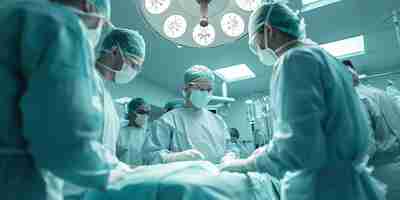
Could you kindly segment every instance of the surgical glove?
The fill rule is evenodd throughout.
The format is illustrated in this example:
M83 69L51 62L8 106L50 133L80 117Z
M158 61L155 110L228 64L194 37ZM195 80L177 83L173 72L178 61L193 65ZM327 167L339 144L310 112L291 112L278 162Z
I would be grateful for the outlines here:
M133 169L133 168L125 163L124 163L120 161L118 161L118 163L117 168L122 170L129 171Z
M205 157L202 153L197 150L193 149L192 149L181 152L175 153L170 153L164 156L164 162L166 163L183 161L187 161L204 160L205 158Z
M223 163L231 161L236 159L237 157L235 153L231 152L227 153L221 160L221 163Z
M221 171L226 171L233 172L244 173L256 171L256 168L255 157L250 157L246 159L242 159L232 160L228 162L222 163L219 167Z
M119 162L116 168L111 171L108 180L108 184L112 184L121 180L129 174L137 171L146 167L147 166L140 166L132 167L125 164L126 163Z
M121 180L129 173L133 172L134 170L130 168L123 167L120 165L118 166L110 172L110 174L108 178L108 184L112 184Z
M254 157L256 157L262 154L268 149L268 145L264 145L264 146L258 148L252 153L250 157L256 156Z

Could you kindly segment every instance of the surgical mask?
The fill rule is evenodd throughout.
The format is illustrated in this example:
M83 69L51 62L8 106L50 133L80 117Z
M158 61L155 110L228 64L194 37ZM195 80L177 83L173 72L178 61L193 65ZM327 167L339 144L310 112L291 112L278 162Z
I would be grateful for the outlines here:
M263 49L258 48L257 53L258 59L259 57L260 62L267 66L273 66L277 60L278 58L278 57L275 52L271 49L266 47L267 48Z
M116 71L115 73L115 77L114 78L116 83L123 84L125 84L129 82L135 78L137 76L138 72L129 65L125 63L120 71Z
M136 112L136 115L135 124L141 127L143 127L146 123L148 119L148 115L144 114L137 114Z
M205 108L208 104L210 100L210 95L208 91L194 90L191 92L190 99L191 103L192 101L193 106L195 106L197 108Z
M261 63L262 63L267 66L273 66L278 59L278 57L275 52L275 51L268 47L268 41L266 35L264 35L265 49L261 49L256 43L257 29L263 28L267 23L269 20L271 14L274 7L271 7L267 13L265 21L261 24L255 26L254 30L250 31L255 35L250 36L249 45L250 50L257 55ZM265 32L264 30L264 34L268 34Z
M115 70L103 64L98 62L99 65L110 71L115 73L114 80L116 83L121 84L125 84L129 82L135 78L137 76L138 72L137 70L133 69L133 67L128 64L124 63L121 70Z

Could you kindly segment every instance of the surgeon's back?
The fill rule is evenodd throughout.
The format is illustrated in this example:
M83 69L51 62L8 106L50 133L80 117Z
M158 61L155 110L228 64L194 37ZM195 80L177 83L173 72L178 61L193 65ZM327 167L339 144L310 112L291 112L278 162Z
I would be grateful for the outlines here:
M26 145L21 137L22 128L19 102L24 91L28 85L27 79L34 70L40 67L45 51L49 51L56 50L49 46L50 41L42 40L47 37L49 40L53 39L51 34L69 24L73 25L73 21L66 16L61 15L54 6L50 6L48 2L40 2L33 0L28 0L14 4L6 4L10 7L0 7L0 23L4 26L0 31L0 78L2 81L2 94L0 97L0 128L1 132L0 137L0 146L5 147L24 148ZM44 37L36 37L36 35L48 35ZM66 23L69 19L72 22ZM35 32L27 32L31 30Z
M274 129L274 136L269 149L262 155L257 158L257 168L262 172L266 172L281 180L281 184L286 186L281 189L283 200L333 200L340 199L344 200L363 199L374 200L383 199L382 187L373 178L366 167L368 143L368 121L362 110L361 103L357 96L352 84L352 77L340 61L321 48L315 45L302 45L291 49L281 56L274 70L271 82L271 94Z
M107 169L99 156L88 145L101 124L93 121L101 121L101 115L89 106L93 85L91 77L91 54L88 47L79 18L63 6L45 1L28 0L0 7L0 22L3 26L0 30L0 78L2 82L2 94L0 100L0 191L4 200L23 200L27 199L38 200L50 198L60 198L59 183L48 177L53 176L47 169L84 185L96 186L100 187L105 184L108 171L106 170L103 176L92 176L88 179L83 179L85 175L79 174L77 168L81 170ZM85 148L88 152L79 151L79 148ZM71 151L65 151L69 146ZM70 158L66 160L63 156ZM56 195L51 197L47 195Z

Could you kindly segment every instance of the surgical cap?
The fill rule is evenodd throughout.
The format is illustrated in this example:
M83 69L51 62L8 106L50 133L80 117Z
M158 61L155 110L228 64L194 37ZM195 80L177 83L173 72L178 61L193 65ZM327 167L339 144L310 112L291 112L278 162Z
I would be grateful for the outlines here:
M111 19L111 5L110 0L88 0L88 2L92 3L96 8L97 9L97 13L102 16L106 17L106 19L110 21Z
M213 71L212 71L208 68L204 66L201 66L197 65L188 69L184 74L184 83L187 84L191 82L195 82L201 80L206 80L211 82L212 84L214 81L215 77Z
M141 34L140 34L136 31L135 31L128 29L119 28L115 28L107 35L102 44L102 50L110 50L113 48L111 47L119 46L125 55L129 56L143 60L145 59L145 51L146 47L144 39Z
M140 106L145 106L145 109L150 109L150 107L146 101L142 98L135 98L131 100L128 104L128 112L133 112L137 110Z
M164 107L165 110L170 110L182 107L184 106L184 100L182 99L175 99L177 100L173 100L166 103Z
M298 39L303 39L306 37L305 26L304 20L284 3L264 3L256 9L251 15L249 20L248 30L250 38L262 28L266 24L270 25L270 26L290 35Z

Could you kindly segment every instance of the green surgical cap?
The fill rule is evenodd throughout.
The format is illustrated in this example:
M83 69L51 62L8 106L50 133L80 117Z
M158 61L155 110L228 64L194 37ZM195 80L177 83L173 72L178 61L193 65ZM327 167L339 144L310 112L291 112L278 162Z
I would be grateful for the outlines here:
M187 84L194 81L203 80L207 80L213 83L215 78L213 71L212 71L208 68L204 66L201 66L197 65L188 69L184 74L184 83Z
M88 2L92 3L96 8L98 12L96 13L102 16L106 17L106 19L110 21L111 19L111 5L110 0L88 0Z
M304 39L306 36L304 20L297 14L285 4L281 3L264 3L256 9L251 15L249 19L249 23L248 28L249 36L252 37L256 33L266 24L270 25L270 26L290 35L298 39Z
M102 44L102 50L110 50L113 48L111 47L119 46L125 55L132 56L135 58L138 58L144 60L145 58L145 53L146 45L144 39L141 34L140 34L136 31L135 31L128 29L118 28L114 28L105 38Z
M171 110L178 108L183 107L185 102L183 99L178 99L170 101L165 104L164 109L168 111Z
M147 102L142 98L135 98L131 100L128 104L128 112L133 112L137 110L140 106L144 106L147 108L145 109L150 109L150 108Z

